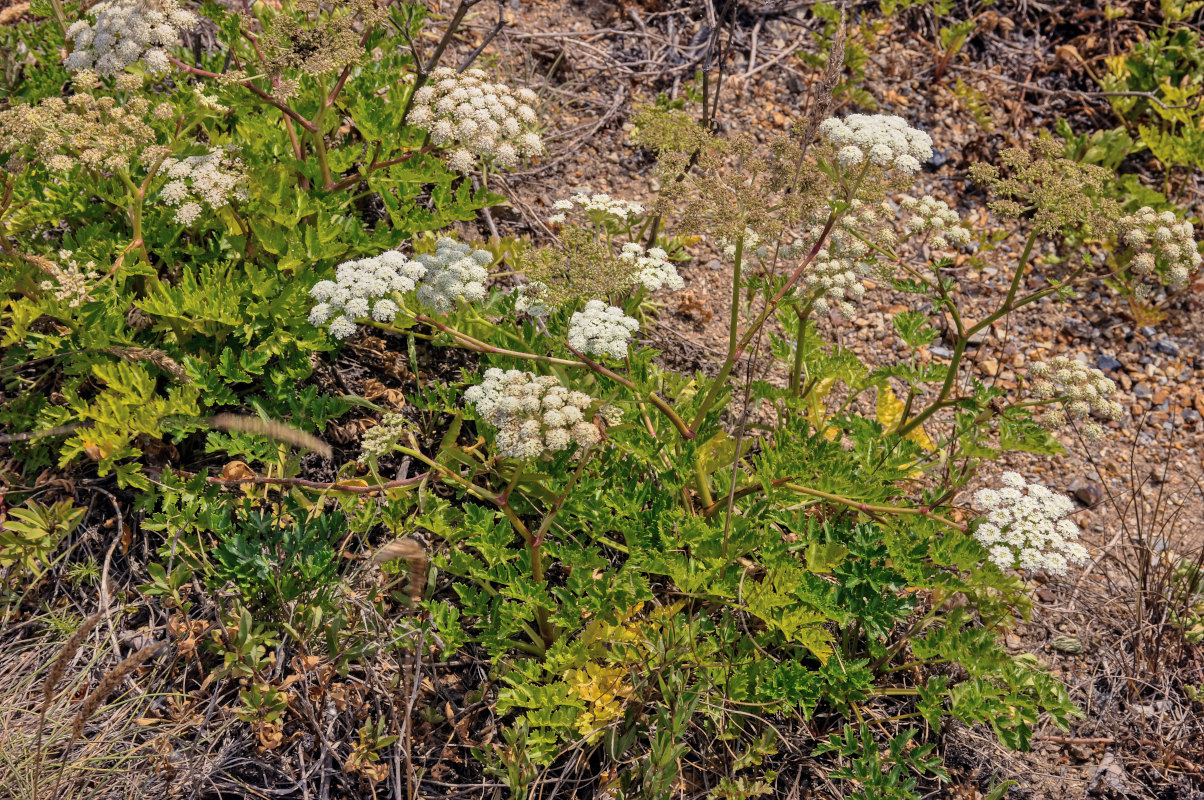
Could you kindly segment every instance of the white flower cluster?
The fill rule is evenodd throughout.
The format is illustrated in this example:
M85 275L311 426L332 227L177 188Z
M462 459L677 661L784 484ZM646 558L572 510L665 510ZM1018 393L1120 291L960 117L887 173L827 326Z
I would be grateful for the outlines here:
M1069 563L1083 564L1087 559L1087 551L1079 541L1079 528L1068 516L1073 510L1073 503L1066 495L1057 494L1040 484L1028 484L1020 474L1006 471L1001 478L1005 488L979 490L973 497L975 506L985 513L985 520L972 531L976 539L988 548L990 560L1002 569L1018 568L1025 571L1045 570L1054 575L1065 575Z
M1061 408L1049 409L1038 420L1049 429L1061 427L1071 420L1079 423L1083 436L1089 440L1097 440L1103 436L1103 428L1090 418L1093 413L1110 420L1120 420L1124 412L1121 404L1109 398L1116 392L1116 384L1099 370L1061 355L1046 361L1034 361L1029 366L1028 372L1032 394L1039 400L1061 399Z
M653 247L645 250L643 246L633 241L623 245L620 259L634 265L635 269L631 282L642 285L650 291L656 291L664 287L674 291L684 288L684 281L669 258L666 251L658 247Z
M559 212L547 218L547 223L554 225L564 224L567 220L568 214L577 211L583 212L592 222L626 224L643 215L646 209L641 204L612 197L607 194L588 194L581 192L566 200L555 201L553 208Z
M503 169L517 166L520 155L530 156L542 153L543 145L539 135L527 128L539 120L532 106L538 96L526 87L513 90L507 85L486 82L486 72L475 68L462 73L442 66L431 73L431 83L415 90L413 106L407 117L408 124L428 130L433 144L442 145L455 141L462 145L448 156L448 165L461 173L474 169L478 157L488 158Z
M317 327L329 322L330 335L343 340L357 331L356 320L370 316L380 322L391 322L399 310L391 295L413 291L417 283L426 273L427 267L416 260L409 260L399 251L388 251L375 257L345 262L336 267L336 281L322 280L310 290L311 296L318 301L309 314L309 322Z
M475 250L469 245L457 242L447 237L437 239L435 254L423 254L416 257L426 268L426 276L418 288L417 295L419 301L440 312L450 311L462 297L471 302L480 302L487 296L484 283L488 278L488 266L493 260L492 254L483 250Z
M820 314L827 313L833 306L843 317L851 317L855 314L854 302L864 297L865 289L860 277L871 275L876 263L867 240L875 240L887 246L895 242L894 232L882 222L886 211L882 205L854 200L849 209L830 233L827 240L801 278L799 292L812 297L813 309ZM814 227L785 250L786 257L793 257L808 249L821 236L822 228Z
M96 263L91 260L82 265L72 258L73 251L63 249L57 253L63 264L57 264L48 260L38 259L38 266L50 277L39 284L41 289L48 292L53 291L56 300L74 308L94 299L88 293L88 283L98 280L99 274L95 271Z
M961 225L960 216L944 202L926 194L918 199L905 195L900 199L900 208L914 213L904 224L904 228L908 234L916 234L925 231L933 231L927 243L938 249L957 248L966 246L970 240L970 231Z
M235 148L218 148L205 155L187 157L182 159L166 158L160 168L171 180L163 187L160 196L168 206L178 206L176 213L176 222L182 225L191 225L200 215L203 204L213 210L226 206L230 199L246 200L248 196L244 167L241 160L233 155Z
M1199 270L1204 259L1199 253L1194 236L1194 227L1190 221L1178 221L1172 211L1156 212L1151 207L1143 207L1133 215L1119 219L1121 241L1135 251L1131 269L1139 276L1146 276L1153 273L1160 259L1164 265L1169 283L1174 289L1186 286L1191 276Z
M617 306L607 306L605 302L598 300L589 300L581 312L575 312L571 318L567 339L570 346L577 350L594 355L607 356L619 360L626 357L630 339L639 326L638 320L628 316Z
M469 388L464 395L466 402L472 404L480 418L499 429L495 441L503 456L524 459L537 458L545 453L564 450L573 445L592 446L601 440L599 428L585 416L594 400L588 394L567 389L552 376L537 376L529 372L492 368L485 371L483 382Z
M81 19L72 24L66 32L66 39L73 41L73 50L63 64L70 71L93 70L101 75L112 75L120 72L141 59L150 74L166 73L170 67L166 48L180 44L180 32L195 27L199 21L194 14L180 7L175 0L104 0L86 11L93 21Z
M874 115L852 114L844 119L830 118L820 124L819 131L837 151L837 159L841 166L848 167L859 165L868 160L871 164L884 169L894 168L908 174L915 174L924 162L933 157L932 140L927 133L911 127L901 117L890 115Z
M850 318L855 315L855 308L852 301L858 300L865 294L865 288L857 273L857 265L850 259L831 256L828 249L819 251L816 258L805 272L801 282L804 291L813 294L812 307L817 314L825 314L834 307L843 317Z

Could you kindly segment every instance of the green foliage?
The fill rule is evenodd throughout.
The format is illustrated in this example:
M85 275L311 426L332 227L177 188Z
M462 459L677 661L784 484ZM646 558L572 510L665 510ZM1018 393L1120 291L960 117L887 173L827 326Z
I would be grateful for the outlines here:
M210 577L216 589L232 583L245 604L261 619L277 614L290 603L300 600L310 603L328 602L336 570L334 546L345 529L345 520L339 514L329 514L312 519L296 516L290 521L254 510L234 529L220 535L217 547L212 551L213 569Z
M1132 152L1147 149L1161 163L1166 175L1163 192L1170 195L1173 173L1177 167L1198 168L1204 165L1204 115L1201 111L1201 92L1204 88L1204 52L1200 45L1200 34L1193 28L1176 24L1192 13L1183 9L1184 4L1165 0L1163 24L1128 52L1107 58L1108 71L1101 79L1102 89L1117 93L1108 98L1124 129L1136 142Z
M844 730L816 748L815 755L832 753L848 760L848 764L842 766L832 773L833 778L857 782L858 790L846 796L852 800L919 800L916 776L931 774L941 780L947 780L939 758L931 755L935 745L912 746L912 741L917 733L916 729L907 729L889 739L885 756L881 751L868 726L863 723L857 728L846 724Z
M70 500L62 500L51 504L30 501L23 506L9 510L6 519L0 518L0 594L6 606L20 585L26 582L38 582L62 541L76 529L85 515L85 509L76 507Z

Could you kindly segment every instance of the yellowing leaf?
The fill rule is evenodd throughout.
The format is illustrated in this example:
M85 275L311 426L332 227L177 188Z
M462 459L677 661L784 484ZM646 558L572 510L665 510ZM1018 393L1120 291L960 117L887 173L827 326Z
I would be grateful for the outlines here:
M877 421L881 424L886 432L894 432L898 427L904 411L904 403L898 398L890 387L885 384L879 387L876 414ZM935 449L935 445L925 431L922 425L914 428L904 437L914 442L924 449L930 451Z
M822 664L826 664L832 652L831 635L824 627L809 627L798 630L793 633L792 639L802 645L814 655Z

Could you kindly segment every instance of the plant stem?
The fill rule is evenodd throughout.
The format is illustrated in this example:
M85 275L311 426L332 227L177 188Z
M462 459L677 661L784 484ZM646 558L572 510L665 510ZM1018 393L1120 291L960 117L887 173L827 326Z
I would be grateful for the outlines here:
M908 422L896 430L897 435L903 437L919 426L941 408L952 390L964 352L972 337L1015 309L1053 293L1055 289L1043 290L1016 302L1016 296L1037 237L1037 231L1033 230L1027 238L1008 292L1002 305L996 311L958 335L944 381L936 399L928 406Z
M743 233L737 240L734 260L732 286L732 294L729 329L729 354L735 350L737 344L739 315L742 262L745 240Z
M806 337L806 327L812 307L813 301L809 300L801 310L796 308L798 320L794 358L791 375L790 389L797 397L801 395L802 383L802 374L804 370L804 348Z
M790 490L847 506L868 513L875 513L897 515L915 515L927 517L955 529L962 531L966 531L966 526L934 513L931 509L924 507L884 506L868 504L830 493L793 483L785 483L784 486Z
M807 255L781 288L767 304L727 357L698 410L689 429L695 436L702 422L744 351L752 341L757 333L785 296L797 283L806 269L820 252L838 218L837 214L830 214L821 234Z

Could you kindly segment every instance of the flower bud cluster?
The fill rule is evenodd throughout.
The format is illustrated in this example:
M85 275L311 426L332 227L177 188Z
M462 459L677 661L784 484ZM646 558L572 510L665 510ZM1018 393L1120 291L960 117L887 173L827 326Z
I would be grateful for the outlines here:
M1174 213L1168 210L1160 213L1149 207L1144 207L1134 214L1123 217L1118 222L1120 240L1134 250L1132 271L1139 276L1149 276L1159 265L1165 269L1167 281L1172 288L1181 288L1186 286L1191 276L1199 270L1204 259L1199 253L1194 236L1194 227L1190 221L1178 221Z
M628 316L617 306L607 306L605 302L598 300L589 300L581 312L576 312L572 315L567 338L569 345L575 349L592 355L607 356L619 360L626 358L630 339L639 326L638 320Z
M942 249L965 247L970 241L970 230L961 226L960 216L944 202L926 194L918 199L905 195L900 199L900 208L914 213L904 224L905 231L910 235L918 234L925 231L932 231L928 242L933 248Z
M194 14L180 7L175 0L105 0L89 8L87 13L91 20L78 20L67 29L65 37L73 42L73 51L63 63L69 71L92 70L101 75L111 75L121 72L141 59L150 74L161 74L169 71L170 65L166 48L180 44L180 32L197 27L198 19Z
M457 141L461 146L448 155L448 165L459 172L467 172L475 168L478 157L489 159L498 166L507 169L517 166L520 155L533 156L543 151L542 141L537 133L528 129L539 121L532 107L538 96L526 87L514 90L503 84L488 83L482 70L472 69L462 73L443 67L431 73L431 83L415 90L413 107L407 117L407 123L430 132L432 142L438 146Z
M1039 400L1060 400L1061 407L1048 410L1038 420L1047 428L1053 429L1064 426L1070 420L1077 422L1085 438L1095 441L1103 436L1103 428L1089 417L1093 414L1112 420L1120 419L1124 412L1121 404L1109 398L1116 392L1115 383L1100 371L1085 364L1059 355L1048 362L1035 361L1030 364L1028 371L1033 396Z
M437 239L435 253L418 255L415 259L426 267L426 275L417 291L419 301L440 312L450 311L458 302L460 297L472 302L481 302L487 294L484 283L488 278L488 266L493 260L492 254L483 250L475 250L469 245L457 242L447 237Z
M769 258L771 251L767 245L761 244L761 238L756 232L749 228L745 228L743 235L742 259L754 256L763 261ZM724 257L730 260L734 260L738 244L725 237L719 240ZM779 249L779 255L783 251Z
M860 277L873 273L875 261L867 240L877 240L886 245L894 244L894 232L882 224L885 211L880 205L854 200L847 212L831 231L825 244L800 279L799 292L811 297L812 307L820 315L834 309L846 318L855 315L854 303L864 297L865 289ZM789 258L807 250L822 234L822 228L814 227L784 251Z
M410 422L400 414L391 412L385 414L378 425L365 432L361 440L361 453L357 461L362 464L372 463L391 452L394 446L402 435L410 429Z
M641 244L630 242L623 246L619 259L633 266L632 282L643 286L650 291L656 291L662 288L680 290L685 286L684 282L664 249L657 247L645 249Z
M845 214L841 216L829 239L828 245L834 256L863 261L859 266L867 275L871 272L876 261L870 244L889 249L897 244L898 238L892 225L896 212L886 203L871 203L854 198ZM816 226L807 234L813 241L818 238L822 229Z
M1043 569L1054 575L1064 575L1070 563L1081 564L1086 561L1087 551L1079 541L1079 528L1068 516L1074 509L1073 503L1066 495L1057 494L1040 484L1028 484L1020 474L1006 471L1001 478L1005 488L979 490L973 497L975 507L985 513L985 520L974 529L973 535L989 552L990 560L1002 569L1018 569L1029 572Z
M593 223L627 225L645 213L645 208L641 204L612 197L606 194L593 194L579 193L566 200L554 202L553 207L558 213L548 217L547 222L552 225L561 225L567 221L569 214L579 211Z
M820 124L819 133L837 150L836 159L842 167L858 166L866 161L882 169L897 169L907 174L918 173L922 163L932 157L932 139L928 134L907 125L906 121L897 116L852 114L844 119L830 118Z
M469 388L465 393L465 401L473 406L480 418L498 429L495 441L503 456L524 459L538 458L546 453L564 450L573 445L592 446L601 440L600 429L585 415L594 401L588 394L567 389L552 376L537 376L529 372L492 368L485 371L483 382Z
M48 292L53 291L55 299L60 302L66 302L68 306L74 308L94 299L88 293L89 283L97 280L101 276L95 271L96 263L91 260L82 265L72 258L73 251L63 249L58 252L62 265L39 257L36 264L50 277L39 284L42 290Z
M329 322L330 335L343 340L357 331L356 320L370 316L380 322L391 322L400 309L390 297L395 293L406 293L414 290L417 282L426 274L428 267L416 260L410 260L398 251L387 251L377 256L343 263L336 267L336 281L322 280L310 289L311 296L318 301L309 314L309 322L317 327Z
M202 203L210 209L215 210L228 204L231 199L246 200L248 196L244 166L242 160L233 155L237 148L218 148L205 155L187 157L182 159L168 158L163 161L160 168L170 180L161 191L160 196L167 205L177 207L176 222L182 225L191 225L199 216L202 210Z

